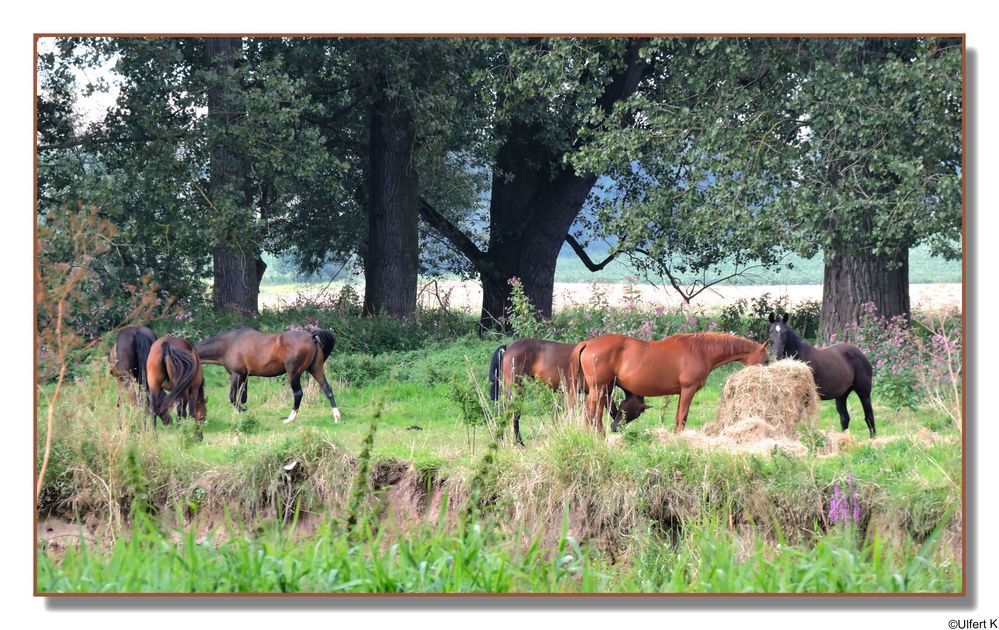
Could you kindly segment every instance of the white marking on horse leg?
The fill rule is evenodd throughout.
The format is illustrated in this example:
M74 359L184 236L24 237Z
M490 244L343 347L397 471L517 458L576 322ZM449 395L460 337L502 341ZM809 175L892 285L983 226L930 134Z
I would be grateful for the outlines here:
M341 421L341 415L338 409L334 407L332 411L335 423L340 423Z
M297 412L296 410L292 410L291 414L288 417L288 418L283 421L284 424L288 424L296 420Z

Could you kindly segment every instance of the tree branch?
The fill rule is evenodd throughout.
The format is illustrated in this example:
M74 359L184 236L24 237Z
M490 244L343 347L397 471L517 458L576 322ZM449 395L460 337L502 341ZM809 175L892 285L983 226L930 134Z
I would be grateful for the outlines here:
M485 255L471 239L460 229L434 208L425 200L425 199L419 198L419 212L421 217L433 228L444 237L477 268L485 262Z
M579 258L590 272L598 272L605 268L611 261L615 259L619 252L615 252L610 255L600 263L594 263L588 255L583 247L571 234L567 234L565 240L571 247Z

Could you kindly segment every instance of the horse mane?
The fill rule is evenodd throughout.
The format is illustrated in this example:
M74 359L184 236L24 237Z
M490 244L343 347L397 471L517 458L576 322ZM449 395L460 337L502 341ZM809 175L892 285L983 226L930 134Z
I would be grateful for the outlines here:
M740 354L754 351L758 344L746 338L730 334L713 332L699 332L697 333L682 333L671 336L691 347L695 346L705 351L732 354Z

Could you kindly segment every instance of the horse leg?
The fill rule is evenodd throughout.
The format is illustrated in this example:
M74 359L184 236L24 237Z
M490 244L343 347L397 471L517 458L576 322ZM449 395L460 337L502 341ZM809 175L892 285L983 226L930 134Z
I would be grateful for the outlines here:
M154 433L156 432L156 425L157 413L161 391L158 387L150 386L149 393L149 410L152 417L152 422ZM146 419L144 415L143 422L143 428L145 431Z
M586 419L588 426L592 427L602 434L604 433L603 426L603 417L608 397L608 393L606 389L591 388L587 398L586 407Z
M300 404L302 399L303 393L301 385L301 373L289 373L289 381L292 388L294 398L293 409L290 415L283 422L287 424L295 421Z
M870 395L871 394L870 390L863 391L858 389L856 392L861 401L862 406L864 411L865 421L869 430L870 436L872 439L877 437L874 416Z
M189 398L188 405L191 415L194 420L196 429L196 436L199 441L203 441L203 427L205 423L205 417L203 411L203 402L205 401L204 388L204 382L202 382L197 389L188 391Z
M608 412L611 419L611 432L617 432L621 426L619 414L622 413L611 395L609 398Z
M230 377L230 391L229 398L231 403L236 409L240 413L245 411L246 395L246 375L233 371Z
M676 417L675 433L679 433L684 430L693 396L701 387L689 386L681 386L681 391L679 397L679 402Z
M848 410L847 401L849 394L850 391L835 399L836 406L840 419L842 431L847 431L850 423L850 418Z
M242 412L245 411L245 406L247 402L248 394L248 374L241 372L238 386L239 396L241 404L238 411Z
M332 389L325 376L323 366L314 364L310 370L310 373L319 384L323 392L329 401L332 411L334 422L339 423L341 420L341 415L336 404Z

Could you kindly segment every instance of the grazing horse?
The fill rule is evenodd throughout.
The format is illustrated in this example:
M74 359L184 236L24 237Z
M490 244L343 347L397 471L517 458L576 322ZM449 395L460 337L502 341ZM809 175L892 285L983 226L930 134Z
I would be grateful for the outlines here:
M648 341L612 334L603 335L581 342L574 348L570 365L572 372L582 371L587 391L586 411L587 421L602 433L604 409L616 386L635 396L661 396L679 394L675 431L683 431L693 395L703 387L710 372L718 367L731 362L740 361L747 365L764 364L768 362L767 342L759 344L741 337L719 333L673 334L662 341Z
M137 404L137 398L132 385L137 383L141 390L148 394L147 379L147 361L151 347L156 340L156 335L148 328L141 326L130 326L121 329L118 333L116 340L109 353L109 365L111 373L116 377L120 390L126 393L132 404Z
M786 312L779 320L772 312L769 317L771 339L776 359L788 357L795 358L808 364L812 371L820 399L825 400L835 399L842 430L847 431L850 419L846 402L851 391L855 392L860 399L871 438L876 437L875 421L870 397L873 384L873 366L859 348L849 343L838 343L823 349L818 349L799 337L787 324L788 316Z
M206 414L206 405L201 361L195 348L185 339L167 336L156 340L150 349L146 367L148 383L150 409L153 415L153 427L156 431L156 420L158 416L165 426L171 424L170 411L171 407L178 402L193 415L197 423L197 431L198 439L202 439L201 427L204 423ZM169 394L163 397L162 390L169 390Z
M307 370L320 385L330 404L335 422L340 422L341 416L336 404L331 387L327 381L324 372L324 364L334 347L336 337L327 330L305 331L290 331L273 334L262 333L251 328L244 327L211 337L197 344L196 348L204 363L222 365L231 376L230 401L240 412L247 399L247 380L249 376L272 377L287 373L294 397L293 410L284 423L292 423L296 418L303 394L301 386L301 375Z
M536 378L557 391L565 380L567 391L577 392L582 383L569 383L571 355L575 345L537 339L521 339L498 348L493 354L490 366L490 398L494 401L500 400L501 386L507 388L508 396L513 397L513 385L528 377ZM612 399L610 403L610 412L614 422L612 426L615 431L619 421L631 422L650 406L644 403L644 398L626 393L626 397L619 410ZM520 430L520 413L515 413L513 423L516 444L523 446Z

